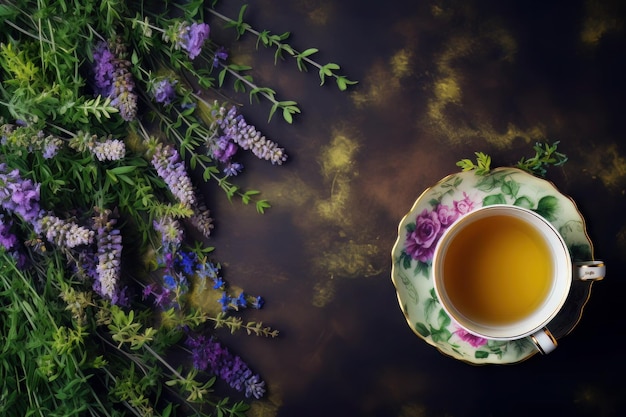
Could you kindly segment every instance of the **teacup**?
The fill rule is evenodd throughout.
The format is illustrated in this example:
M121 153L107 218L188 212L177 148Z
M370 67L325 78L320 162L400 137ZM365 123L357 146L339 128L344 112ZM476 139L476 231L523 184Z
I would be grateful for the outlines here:
M443 309L461 327L469 333L488 339L501 340L515 340L529 336L541 353L547 354L556 348L557 342L548 329L548 324L559 312L567 299L573 279L588 280L601 280L605 274L605 264L601 261L572 262L566 243L554 226L540 215L528 209L512 205L498 204L479 208L456 220L443 234L436 247L433 262L434 289Z

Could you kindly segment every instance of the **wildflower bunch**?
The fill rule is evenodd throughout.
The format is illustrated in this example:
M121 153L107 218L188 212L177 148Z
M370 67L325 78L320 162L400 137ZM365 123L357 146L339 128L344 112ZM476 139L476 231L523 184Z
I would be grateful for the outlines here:
M244 415L248 403L219 397L212 388L215 376L250 400L263 397L266 383L218 339L220 328L273 338L279 333L257 321L242 322L240 311L263 308L265 300L228 284L208 242L215 227L210 211L192 178L201 178L245 204L253 203L260 214L270 207L257 190L245 190L232 182L244 169L235 159L240 149L276 166L287 162L285 150L246 121L241 107L234 106L225 91L226 85L271 103L270 118L278 111L289 124L300 111L296 101L279 99L273 89L260 85L236 63L230 62L226 46L215 44L207 17L225 22L241 36L259 34L262 45L289 52L303 71L305 64L319 67L321 77L335 77L340 90L353 83L338 73L339 65L315 63L312 49L299 52L267 31L257 31L243 21L245 6L236 21L214 10L217 2L194 1L181 10L176 2L131 2L84 0L73 2L71 12L65 3L51 0L5 0L0 7L0 269L0 321L0 339L6 340L0 361L17 365L0 369L6 393L0 401L0 415L31 415L54 409L55 415L179 415L190 410L193 415ZM195 242L186 231L193 227L204 239ZM199 298L212 300L208 308L193 301ZM178 355L191 349L191 358Z

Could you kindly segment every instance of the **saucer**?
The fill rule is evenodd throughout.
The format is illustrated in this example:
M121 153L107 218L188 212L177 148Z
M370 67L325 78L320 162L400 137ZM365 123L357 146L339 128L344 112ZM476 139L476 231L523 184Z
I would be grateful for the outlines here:
M586 232L585 221L572 199L560 193L554 184L516 168L496 168L486 175L478 175L473 171L461 172L447 176L433 186L424 191L398 226L398 237L392 250L392 281L396 289L399 304L411 329L420 337L443 353L459 360L474 364L507 364L523 361L538 352L535 346L528 337L512 341L488 340L466 333L456 325L444 311L435 295L432 276L432 258L438 238L454 219L484 205L507 204L522 206L537 212L553 224L566 242L573 261L593 260L593 246ZM590 296L592 282L574 280L563 310L547 325L557 340L571 332L580 320L584 307ZM436 224L439 233L434 233L432 222L434 218ZM407 239L414 235L419 235L419 239Z

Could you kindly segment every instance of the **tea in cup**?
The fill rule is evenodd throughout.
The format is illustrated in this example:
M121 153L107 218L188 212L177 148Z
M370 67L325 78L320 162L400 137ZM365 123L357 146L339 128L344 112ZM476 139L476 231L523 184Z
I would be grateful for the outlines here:
M437 245L433 260L434 289L443 308L465 331L484 338L498 340L514 340L529 336L541 353L553 351L558 343L546 327L563 307L570 290L572 279L597 280L604 278L605 268L603 261L572 262L567 245L553 225L540 215L528 209L510 205L498 204L479 208L458 219L443 234Z

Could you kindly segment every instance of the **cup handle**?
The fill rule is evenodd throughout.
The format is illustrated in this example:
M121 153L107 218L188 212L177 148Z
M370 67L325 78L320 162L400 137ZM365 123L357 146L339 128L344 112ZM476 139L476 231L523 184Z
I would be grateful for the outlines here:
M556 339L548 329L545 327L530 336L531 341L533 342L541 354L545 355L551 352L556 349L558 343Z
M586 281L598 281L603 279L605 275L606 270L605 263L600 260L594 260L596 261L573 262L574 270L574 279Z

